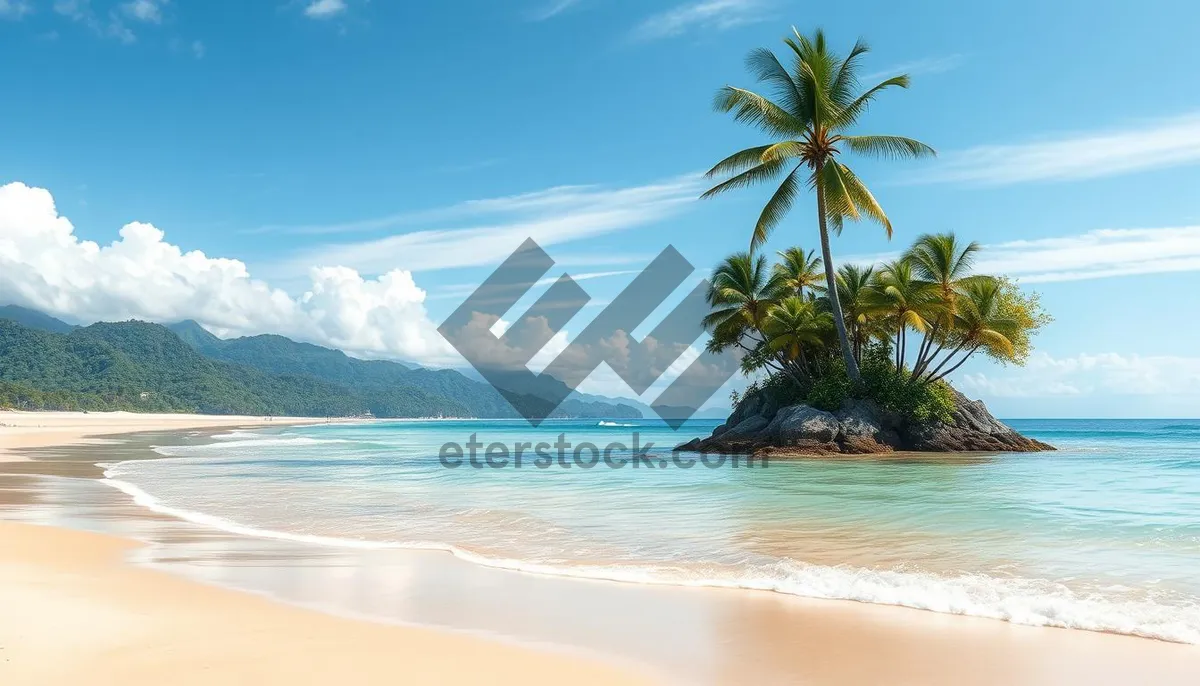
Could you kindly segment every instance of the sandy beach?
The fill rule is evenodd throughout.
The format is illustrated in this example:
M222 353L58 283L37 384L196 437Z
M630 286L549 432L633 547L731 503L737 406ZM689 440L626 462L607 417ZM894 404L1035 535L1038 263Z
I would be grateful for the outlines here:
M391 626L340 618L194 582L123 563L127 554L141 545L137 541L70 530L0 521L0 636L0 683L16 685L261 683L272 684L383 683L476 684L575 684L652 683L636 673L586 659L518 648L497 641L425 629ZM26 461L14 450L101 443L104 436L137 432L315 423L321 419L115 413L0 412L0 460Z
M119 445L87 443L113 433L259 425L263 418L102 415L71 416L2 413L0 447L15 450L0 471L0 521L0 540L0 684L262 683L577 684L649 683L768 684L1194 684L1200 677L1200 647L1109 634L1034 627L887 606L810 599L763 592L647 586L540 576L479 566L438 552L330 550L224 534L137 507L122 493L82 474L74 465L97 461ZM47 454L36 450L64 442L76 445ZM358 617L382 617L416 627L366 621ZM107 532L102 534L71 530L77 526Z
M0 412L0 462L27 459L13 454L14 449L85 444L104 441L103 436L137 432L284 425L322 422L326 420L313 418L183 414L144 414L125 412L28 412L7 410Z
M136 543L94 534L0 522L0 606L5 608L0 625L0 682L13 685L258 683L263 684L381 683L475 684L591 684L640 683L635 675L577 658L523 650L492 641L420 629L386 626L339 618L122 564L122 557Z

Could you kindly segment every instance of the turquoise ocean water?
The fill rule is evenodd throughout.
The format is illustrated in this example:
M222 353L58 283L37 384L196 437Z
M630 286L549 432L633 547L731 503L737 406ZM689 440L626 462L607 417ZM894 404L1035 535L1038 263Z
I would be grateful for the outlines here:
M548 421L538 430L518 421L418 421L320 426L224 434L208 444L157 449L172 460L137 460L107 466L106 479L143 505L219 529L324 546L441 549L478 564L544 573L642 583L748 588L823 598L839 598L1003 619L1019 623L1110 631L1200 644L1200 420L1016 420L1011 426L1061 448L1055 453L985 456L921 456L860 459L775 461L764 467L671 464L669 447L710 431L716 422L693 422L677 432L652 420L609 422ZM438 456L444 443L466 444L473 433L481 444L502 443L509 449L509 464L504 468L445 467ZM645 462L583 467L572 457L579 443L631 445L635 432L640 445L652 444ZM511 464L514 443L531 443L520 469ZM537 467L536 443L545 442L554 465ZM560 434L571 444L560 465L553 444ZM608 454L615 464L631 455L616 446ZM594 453L584 447L578 461L589 465Z

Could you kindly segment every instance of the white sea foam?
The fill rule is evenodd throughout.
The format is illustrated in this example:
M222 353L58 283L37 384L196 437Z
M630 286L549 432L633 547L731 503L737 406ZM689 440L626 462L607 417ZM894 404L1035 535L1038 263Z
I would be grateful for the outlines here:
M242 440L264 438L270 434L266 434L243 430L234 430L226 433L212 435L211 438L218 440L232 440L237 439Z
M1004 620L1019 624L1110 632L1200 645L1200 606L1193 604L1160 604L1148 599L1122 600L1075 592L1063 585L1043 580L993 577L981 574L943 575L918 571L865 569L846 565L826 566L785 559L774 564L749 567L735 573L715 573L701 565L663 567L650 564L598 565L549 564L535 561L482 555L454 545L433 541L382 541L291 533L251 526L206 513L170 506L137 486L119 478L123 462L107 468L103 482L131 496L138 505L194 523L244 536L291 541L303 544L356 549L412 549L444 551L466 561L490 567L543 575L573 577L629 583L760 590L816 598L849 600Z
M638 424L632 423L621 423L602 420L598 422L597 426L604 427L624 427L628 428L640 426Z
M190 446L158 446L153 448L154 452L171 457L200 453L206 455L217 454L226 450L251 447L257 448L268 447L296 447L346 443L351 442L344 439L321 439L302 436L278 436L249 434L254 438L241 437L227 438L218 443Z

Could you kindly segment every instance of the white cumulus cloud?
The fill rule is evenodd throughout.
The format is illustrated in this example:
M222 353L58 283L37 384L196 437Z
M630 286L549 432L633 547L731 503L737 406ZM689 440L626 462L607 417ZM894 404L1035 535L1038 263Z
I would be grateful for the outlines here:
M272 333L342 349L357 356L399 358L434 364L459 361L429 319L424 306L425 292L416 285L410 272L395 269L370 280L349 267L321 266L309 269L310 285L296 298L251 276L244 262L184 250L166 241L163 231L148 223L134 222L121 227L118 239L106 245L79 239L69 219L58 214L51 192L17 183L0 186L0 301L34 308L58 316L85 321L139 318L162 323L192 318L221 336Z

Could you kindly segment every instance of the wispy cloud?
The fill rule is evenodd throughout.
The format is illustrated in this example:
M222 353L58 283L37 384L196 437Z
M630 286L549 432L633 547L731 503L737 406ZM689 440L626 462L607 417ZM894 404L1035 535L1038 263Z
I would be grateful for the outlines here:
M1200 226L1096 230L1072 236L1013 241L985 246L975 266L980 273L1009 275L1026 284L1086 280L1145 274L1200 271ZM871 256L849 257L845 261L860 263L880 262L897 257L896 252Z
M479 288L481 283L462 283L460 284L449 284L429 289L426 300L433 300L455 298L464 298ZM575 273L570 274L571 279L577 282L635 274L639 270L613 270L611 271ZM533 284L532 288L551 285L559 279L559 275L555 274L554 276L544 278L537 281ZM556 259L555 268L563 266Z
M676 36L694 29L704 29L723 30L764 20L770 5L769 0L701 0L682 4L647 18L633 29L631 36L634 40L652 40Z
M106 38L112 38L126 44L134 43L136 39L134 32L126 26L120 14L115 10L110 10L106 17L102 17L93 10L90 4L90 0L56 0L53 5L54 12L83 25L97 35Z
M1193 271L1200 270L1200 226L1168 228L1097 230L1074 236L1010 242L988 247L977 265L982 272L1014 275L1024 283L1037 283L1094 279L1142 274Z
M305 249L272 268L275 273L299 273L315 262L348 266L369 273L380 273L401 266L416 271L497 263L527 238L532 238L544 247L643 226L679 213L695 201L704 180L696 174L645 185L620 188L593 186L566 186L511 196L470 201L449 207L333 225L283 228L273 227L277 230L323 233L374 230L407 224L473 220L469 226L444 229L423 229L367 241L324 245Z
M135 20L150 23L161 23L163 16L162 9L163 5L167 4L168 0L130 0L121 4L120 8L125 15Z
M345 0L313 0L304 7L304 14L309 17L315 19L328 19L343 13L348 9Z
M1123 129L1076 133L1024 143L980 146L943 155L927 172L915 174L909 181L914 183L953 182L993 186L1039 181L1062 181L1095 178L1184 165L1200 162L1200 112L1162 120L1137 122Z
M544 3L541 7L529 13L529 19L532 21L544 21L559 15L582 2L582 0L552 0L554 1Z
M26 15L33 11L33 7L28 0L0 0L0 19L19 20Z
M994 397L1012 397L1016 398L1078 396L1103 394L1123 396L1166 395L1200 395L1200 357L1123 355L1116 353L1083 353L1067 357L1057 357L1044 353L1034 353L1022 369L961 374L955 382L966 393Z
M929 57L893 65L881 70L867 74L861 77L864 82L870 83L902 74L915 75L944 73L953 70L962 64L964 57L960 54L952 54L943 56Z
M499 197L469 200L445 207L398 213L373 218L325 224L301 225L268 225L251 229L246 233L279 233L311 235L350 233L362 233L422 224L439 223L483 216L512 215L550 217L582 211L590 211L609 206L613 202L628 202L634 205L661 200L665 198L678 199L680 192L693 193L703 184L699 175L687 175L659 183L614 189L596 185L564 185L541 190Z

